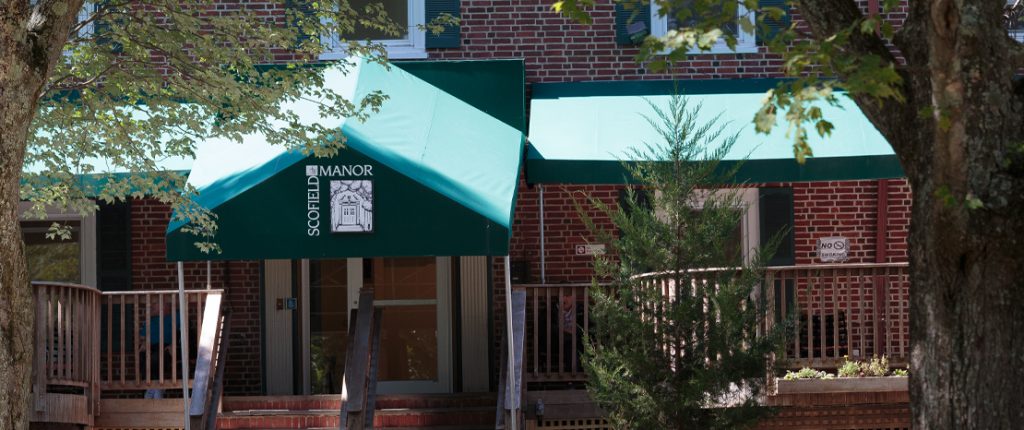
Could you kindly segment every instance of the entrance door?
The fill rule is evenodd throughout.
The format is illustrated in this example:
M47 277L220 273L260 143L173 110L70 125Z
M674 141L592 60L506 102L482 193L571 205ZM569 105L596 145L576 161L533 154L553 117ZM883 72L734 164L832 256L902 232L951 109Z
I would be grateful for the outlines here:
M381 344L379 358L378 393L423 393L451 391L450 310L450 259L446 257L422 257L418 258L385 258L334 260L313 260L305 263L308 268L304 282L309 304L306 370L308 392L315 394L340 393L351 311L358 307L358 291L363 285L374 288L375 307L382 309Z

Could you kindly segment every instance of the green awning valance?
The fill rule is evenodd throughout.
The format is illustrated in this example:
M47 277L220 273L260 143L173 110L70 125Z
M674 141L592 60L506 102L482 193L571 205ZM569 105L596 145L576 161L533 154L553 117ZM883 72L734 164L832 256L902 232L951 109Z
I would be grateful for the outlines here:
M791 138L786 136L787 126L780 121L770 135L756 134L752 120L766 92L779 82L770 78L741 80L687 81L647 81L534 84L531 106L526 178L529 183L611 184L626 182L627 174L622 161L629 161L634 148L641 148L646 144L661 144L661 138L643 116L653 114L649 102L664 107L676 90L688 98L691 106L701 105L700 117L707 120L719 115L732 132L740 132L738 141L726 158L727 162L747 158L736 179L743 182L809 181L890 178L905 176L890 146L854 103L844 96L839 96L841 107L822 106L824 116L836 126L830 138L813 146L815 155L801 165L794 160Z
M523 145L523 133L399 68L361 61L346 74L330 68L324 80L330 89L354 99L378 89L388 96L380 111L364 123L342 119L320 118L315 101L285 105L301 118L337 128L347 137L347 148L333 158L318 158L270 145L260 135L248 135L240 145L229 142L207 142L200 149L188 181L200 191L196 202L217 214L219 229L215 238L223 253L203 254L194 245L196 237L182 231L183 223L173 221L167 231L168 260L299 258L335 258L369 256L464 255L506 255Z

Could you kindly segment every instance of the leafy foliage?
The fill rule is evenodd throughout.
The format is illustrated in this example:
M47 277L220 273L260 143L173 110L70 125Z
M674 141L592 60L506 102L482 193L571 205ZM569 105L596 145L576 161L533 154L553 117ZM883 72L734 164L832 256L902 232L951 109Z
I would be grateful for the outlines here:
M787 371L783 379L788 380L811 379L834 379L836 376L825 371L821 371L805 367L797 371Z
M326 46L320 35L349 34L358 27L397 36L405 27L392 21L378 1L357 10L344 1L288 1L287 23L265 14L264 6L245 3L225 9L212 0L155 0L151 1L105 1L86 3L44 90L39 96L40 106L30 131L20 197L33 203L29 216L42 217L48 204L84 214L96 209L95 197L107 202L132 197L151 196L174 205L175 216L192 222L188 230L199 238L197 246L206 251L215 251L216 220L211 213L193 204L195 190L186 188L183 172L162 170L161 161L193 158L198 142L213 139L238 143L254 132L264 135L270 143L321 156L333 155L346 140L322 124L300 122L295 112L279 107L300 99L319 100L321 117L365 119L384 104L388 96L375 91L356 101L323 89L323 68L315 65ZM384 62L386 54L380 44L342 38L340 44L350 54ZM458 20L444 15L424 28L437 33ZM345 70L351 64L337 63Z
M778 332L756 336L765 316L758 297L762 264L768 253L755 249L747 266L727 243L731 232L741 221L744 209L735 189L710 190L736 172L722 169L720 161L737 139L725 133L719 121L699 125L696 119L700 106L689 106L683 97L673 97L666 110L652 105L654 115L647 119L665 141L648 144L631 159L651 160L627 167L644 189L629 191L623 208L613 209L592 198L591 203L612 219L620 233L599 229L580 206L581 217L609 251L595 261L598 278L610 280L610 287L599 287L596 282L591 316L595 329L585 346L584 366L589 375L588 390L620 428L736 428L746 426L766 411L755 403L768 373L768 356L780 338Z

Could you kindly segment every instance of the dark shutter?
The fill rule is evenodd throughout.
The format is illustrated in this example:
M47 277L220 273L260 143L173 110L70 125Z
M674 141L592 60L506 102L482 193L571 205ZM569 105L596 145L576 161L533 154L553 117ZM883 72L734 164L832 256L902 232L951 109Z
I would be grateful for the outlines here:
M131 206L130 202L107 203L99 202L99 208L96 212L96 282L101 291L123 291L130 290L132 285ZM120 303L111 303L100 308L100 350L105 352L108 348L120 350L122 342L132 346L136 330L129 328L121 330L121 315L133 315L133 308L131 304L125 304L123 310ZM112 339L107 339L107 332L115 334ZM124 333L123 340L118 333ZM132 319L128 316L128 322Z
M444 31L436 35L431 31L426 31L426 37L425 44L427 48L456 48L460 46L460 26L446 26ZM427 24L444 12L455 17L460 17L460 0L425 0L425 18Z
M795 264L795 249L793 229L793 192L791 188L761 188L759 202L760 220L760 239L762 246L766 245L778 236L778 246L773 256L767 264L771 266L790 265Z
M129 290L131 286L131 253L130 202L121 202L110 204L99 202L99 209L96 214L97 248L97 274L98 288L103 291L120 291Z
M790 12L785 0L760 0L759 7L772 7L781 9L787 13L780 20L771 19L767 17L763 20L764 26L759 26L757 30L756 39L758 45L762 45L776 36L781 31L789 27L791 23Z
M123 50L123 45L118 42L114 42L110 36L111 28L111 16L109 15L97 19L93 23L93 29L96 42L99 46L109 45L112 53L121 53ZM103 9L112 8L109 1L103 1L93 4L87 3L84 7L93 7L93 12L98 13L103 12Z
M616 42L621 45L637 45L641 43L646 36L650 34L651 22L651 11L649 3L643 4L637 0L622 0L615 3L615 22ZM632 6L628 10L625 4Z
M285 0L286 19L289 26L294 27L300 32L297 42L301 43L312 38L312 35L302 33L300 27L305 19L316 19L315 12L313 5L313 0Z

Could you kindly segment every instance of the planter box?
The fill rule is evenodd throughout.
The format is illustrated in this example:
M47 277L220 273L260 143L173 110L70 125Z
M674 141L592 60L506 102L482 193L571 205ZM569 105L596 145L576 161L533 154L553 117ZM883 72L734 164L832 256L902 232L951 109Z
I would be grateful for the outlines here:
M787 380L780 378L776 378L777 394L826 393L865 392L895 392L908 390L908 377L866 377L850 378L816 379Z

